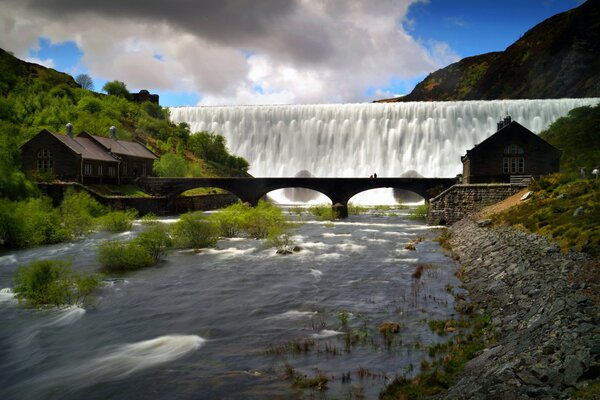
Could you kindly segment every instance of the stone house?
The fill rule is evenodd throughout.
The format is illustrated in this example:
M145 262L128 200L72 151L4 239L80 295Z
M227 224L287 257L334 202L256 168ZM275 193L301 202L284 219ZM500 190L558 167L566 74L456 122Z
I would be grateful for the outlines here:
M497 132L467 152L461 159L463 166L463 183L475 183L508 182L517 183L544 175L559 172L559 166L561 151L556 148L529 130L507 116L504 120L498 122Z
M53 133L45 129L21 146L23 172L30 174L50 174L61 180L85 183L122 183L130 181L136 178L152 175L152 165L157 156L140 143L116 139L116 129L111 126L111 137L107 138L93 135L83 132L76 136L72 135L72 126L68 123L66 135Z

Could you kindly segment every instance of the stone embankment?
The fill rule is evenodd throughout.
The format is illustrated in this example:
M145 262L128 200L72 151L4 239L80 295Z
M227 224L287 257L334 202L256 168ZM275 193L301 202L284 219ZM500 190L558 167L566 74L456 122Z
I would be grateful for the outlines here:
M548 242L546 238L504 227L492 227L485 221L474 222L468 219L464 219L453 225L450 243L454 252L460 257L465 286L477 311L489 314L497 332L497 342L468 363L458 383L449 390L445 397L453 399L544 399L567 398L574 389L586 384L585 381L600 376L600 287L598 280L598 264L581 253L560 253L558 247Z

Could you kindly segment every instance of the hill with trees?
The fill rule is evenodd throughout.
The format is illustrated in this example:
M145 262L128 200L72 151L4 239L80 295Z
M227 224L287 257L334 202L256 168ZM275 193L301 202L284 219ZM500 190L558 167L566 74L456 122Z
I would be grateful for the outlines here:
M531 29L504 51L488 53L466 58L432 73L425 79L408 95L394 99L378 100L382 102L412 101L490 100L497 99L532 99L600 97L600 1L589 0L577 8L556 15L544 21Z
M0 171L0 198L19 199L35 194L35 186L31 181L32 177L25 177L20 170L20 156L19 147L43 129L64 134L66 123L72 123L76 133L83 130L99 136L109 136L109 127L115 126L120 139L141 141L158 155L168 155L165 160L159 160L156 170L160 174L166 176L178 175L200 177L245 175L249 165L245 159L229 154L224 138L208 132L192 133L186 123L174 124L169 120L169 110L151 102L138 103L131 101L125 83L116 81L108 82L103 90L109 94L96 93L83 88L69 75L35 64L22 61L0 48ZM77 79L89 87L93 82Z

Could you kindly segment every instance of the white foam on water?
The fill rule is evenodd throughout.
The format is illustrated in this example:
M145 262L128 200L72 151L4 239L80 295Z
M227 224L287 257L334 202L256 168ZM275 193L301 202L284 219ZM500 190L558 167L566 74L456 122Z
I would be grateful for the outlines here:
M86 314L86 310L76 305L62 308L53 311L54 315L51 321L48 322L43 325L45 327L53 327L70 325L80 319Z
M10 255L1 256L0 259L0 266L8 265L17 263L17 259L16 255L12 254L8 254Z
M306 242L302 244L302 248L303 247L307 249L324 249L332 247L333 246L322 242Z
M4 289L0 289L0 303L7 302L16 302L15 294L12 290L11 288L2 288Z
M322 330L318 333L313 334L312 337L316 339L320 339L332 337L340 335L344 335L346 333L333 330L329 330L325 329L323 330Z
M365 232L380 232L380 230L374 229L361 229L358 231Z
M93 385L102 382L118 380L143 370L174 361L195 351L205 344L206 340L196 335L182 335L175 334L162 336L152 339L129 344L120 345L99 350L96 356L69 366L58 369L33 379L31 384L40 384L48 386L63 386L73 390Z
M266 319L268 320L273 319L298 319L313 316L317 314L317 311L304 311L294 310L290 310L281 314L265 318Z
M367 246L357 244L353 243L344 243L336 246L337 248L346 252L351 252L360 253L364 252L367 248Z
M328 232L324 233L320 236L327 237L350 237L353 235L350 233L326 233Z
M315 259L319 261L330 260L336 260L340 259L344 257L344 255L339 253L325 253L323 254L322 254L315 256Z
M316 278L314 279L318 279L317 280L321 279L323 272L319 270L314 268L310 268L310 274Z

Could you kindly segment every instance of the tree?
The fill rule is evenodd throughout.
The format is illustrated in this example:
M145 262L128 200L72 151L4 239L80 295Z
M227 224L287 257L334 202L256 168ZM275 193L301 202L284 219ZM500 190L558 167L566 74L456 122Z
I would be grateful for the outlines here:
M94 84L91 77L89 75L85 74L80 74L75 78L75 82L81 86L81 88L89 90L93 90L94 88Z
M169 153L164 155L158 160L154 161L153 168L157 175L161 177L184 177L187 171L187 166L186 162L184 158L176 154Z
M117 80L115 80L106 83L103 87L102 90L106 92L107 94L125 98L130 100L131 96L127 88L125 83Z

